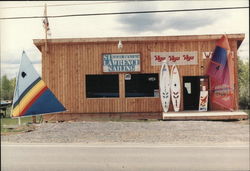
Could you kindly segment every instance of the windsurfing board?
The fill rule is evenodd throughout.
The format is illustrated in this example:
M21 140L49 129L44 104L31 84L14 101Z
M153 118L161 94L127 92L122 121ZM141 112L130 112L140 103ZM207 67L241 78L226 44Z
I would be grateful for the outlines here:
M173 106L175 112L178 112L180 109L180 96L181 92L180 87L180 78L178 70L176 66L177 65L173 65L171 71L171 98Z
M169 108L170 100L170 80L169 71L167 63L164 62L162 65L160 73L160 96L163 109L164 112L167 112Z

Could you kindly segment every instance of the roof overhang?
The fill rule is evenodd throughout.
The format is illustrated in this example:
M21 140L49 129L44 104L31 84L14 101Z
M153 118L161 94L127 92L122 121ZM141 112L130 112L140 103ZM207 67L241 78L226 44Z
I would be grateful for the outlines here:
M212 41L220 39L223 34L212 34L208 35L193 35L173 36L155 36L135 37L114 37L94 38L76 38L48 39L34 39L33 42L41 52L41 48L43 45L44 47L46 40L48 44L68 44L97 43L116 43L120 40L123 42L134 42L138 43L143 42L160 42L164 41L171 42L175 42L196 41ZM231 40L236 40L237 42L237 47L238 49L245 37L245 34L241 33L239 34L227 34L228 39Z

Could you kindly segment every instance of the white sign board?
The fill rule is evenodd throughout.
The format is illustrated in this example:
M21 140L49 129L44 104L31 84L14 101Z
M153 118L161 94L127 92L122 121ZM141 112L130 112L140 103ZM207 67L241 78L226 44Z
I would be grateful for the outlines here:
M208 101L208 91L201 91L200 94L199 107L199 111L207 111Z
M174 65L172 64L179 65L194 65L198 64L197 55L197 51L193 51L191 52L151 52L151 64L152 66L161 65L164 60L167 60L168 65Z
M103 54L103 72L140 72L140 54L138 53L135 53L131 54Z

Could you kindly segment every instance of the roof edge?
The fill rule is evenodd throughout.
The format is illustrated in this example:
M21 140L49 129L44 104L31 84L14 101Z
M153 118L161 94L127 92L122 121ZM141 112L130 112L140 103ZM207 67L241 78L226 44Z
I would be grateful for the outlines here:
M103 43L101 42L113 43L119 41L119 40L124 41L133 42L144 41L154 41L152 42L159 41L171 41L169 42L176 41L195 41L214 40L218 39L224 34L209 34L207 35L190 35L170 36L154 36L126 37L114 37L86 38L67 38L51 39L47 39L48 44L49 43L57 44L74 43ZM229 39L244 40L246 34L242 33L238 33L240 34L226 34L228 38ZM44 45L45 41L45 39L33 39L33 43L38 47Z

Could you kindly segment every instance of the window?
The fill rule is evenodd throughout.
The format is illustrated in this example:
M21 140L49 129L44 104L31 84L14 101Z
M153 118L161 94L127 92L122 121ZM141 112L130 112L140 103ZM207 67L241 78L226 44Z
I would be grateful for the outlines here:
M127 73L125 77L125 97L159 97L159 87L158 74L131 74L129 77Z
M119 77L116 73L116 75L86 75L86 97L89 98L108 98L119 97Z

